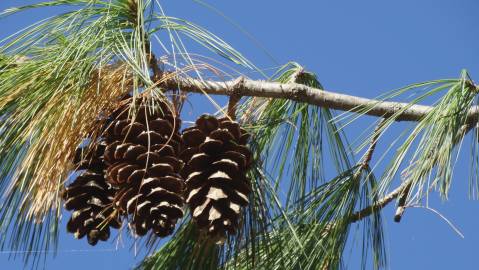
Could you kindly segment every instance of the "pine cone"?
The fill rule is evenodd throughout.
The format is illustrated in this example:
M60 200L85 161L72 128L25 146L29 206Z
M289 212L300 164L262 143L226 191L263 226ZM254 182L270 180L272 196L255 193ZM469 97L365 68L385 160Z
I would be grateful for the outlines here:
M249 138L245 130L240 127L238 123L225 118L219 119L209 115L203 115L196 122L195 126L185 129L182 134L185 148L181 153L181 157L186 164L181 173L186 180L186 201L189 205L193 220L197 223L198 227L212 237L219 243L223 243L227 233L231 234L235 233L239 223L241 208L247 206L249 201L250 185L246 173L250 166L251 154L250 150L245 146Z
M128 111L130 104L120 107L117 111L115 117L106 134L108 144L105 151L105 160L108 165L106 172L107 180L113 185L118 187L119 191L115 198L115 205L123 215L131 215L130 226L137 235L141 236L146 234L151 228L160 238L169 235L173 232L177 220L183 216L183 198L184 182L179 173L184 163L178 158L181 138L178 130L180 125L179 119L172 115L166 103L159 101L160 107L156 108L142 104L139 107L135 117L128 119Z
M94 151L86 154L85 147L78 147L74 161L77 170L84 170L65 190L62 195L65 202L65 208L73 212L67 224L67 231L74 234L76 238L81 239L86 235L89 245L96 245L99 240L106 241L110 235L110 227L118 228L122 225L120 219L113 217L113 210L112 203L115 190L107 184L103 176L103 171L105 167L102 156L105 149L105 142L100 142Z

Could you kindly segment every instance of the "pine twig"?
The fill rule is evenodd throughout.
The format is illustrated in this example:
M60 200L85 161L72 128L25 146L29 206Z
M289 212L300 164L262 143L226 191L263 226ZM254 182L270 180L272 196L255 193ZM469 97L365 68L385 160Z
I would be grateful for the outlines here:
M400 193L396 210L394 217L394 221L398 223L400 222L405 211L407 207L406 204L407 198L409 195L413 182L409 180L409 184L405 187L403 192ZM458 143L464 136L467 133L473 128L473 125L469 124L465 124L460 127L460 128L455 136L454 141L453 140L454 145Z
M381 120L376 127L373 133L373 135L370 142L370 146L366 152L362 160L361 165L361 169L365 169L369 168L369 164L372 158L374 152L376 148L377 143L381 133L380 131L385 121L385 119L381 119Z
M398 203L396 211L394 217L394 221L398 223L400 222L403 215L406 207L405 206L406 200L410 191L412 185L412 181L411 183L410 182L405 188L398 200Z
M200 80L196 79L175 77L165 82L159 84L169 89L179 88L183 91L189 92L206 93L216 95L230 95L235 94L243 96L247 96L288 99L332 109L362 113L367 115L385 118L392 116L399 111L404 110L401 114L395 117L395 121L419 121L428 113L433 109L433 107L422 105L412 105L400 102L383 101L338 93L294 83L282 83L248 79L243 78L227 81L222 81ZM479 106L474 106L469 109L467 123L474 124L479 120ZM364 112L362 112L367 105L372 108ZM241 82L240 87L235 87L240 79Z
M163 72L159 66L159 62L154 53L152 52L148 52L148 58L149 64L153 72L152 79L152 81L160 81L163 76Z
M232 120L236 120L236 112L237 106L241 98L241 96L235 95L231 95L229 99L227 112L227 116Z
M375 203L353 214L350 219L351 223L353 223L359 221L375 212L379 211L400 195L407 187L411 184L412 180L409 180L404 182L390 193L386 195Z
M370 142L370 145L363 157L358 170L355 177L359 177L363 170L365 170L369 168L369 164L372 159L372 157L376 148L378 140L381 134L381 132L380 131L386 119L382 119L378 124L375 129L373 133L373 135ZM368 208L366 208L355 213L350 217L350 223L353 223L362 219L367 216L368 216L373 213L375 209L367 207ZM388 203L387 201L386 204Z
M239 90L243 87L243 84L245 79L244 77L240 77L234 82L236 83L232 86L231 93L229 96L229 99L227 111L227 116L232 120L236 120L236 113L238 104L242 97L241 94L238 94Z

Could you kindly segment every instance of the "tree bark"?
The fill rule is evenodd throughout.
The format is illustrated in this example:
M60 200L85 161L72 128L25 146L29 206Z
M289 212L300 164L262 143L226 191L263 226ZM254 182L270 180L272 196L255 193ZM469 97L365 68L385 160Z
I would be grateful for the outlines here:
M375 203L365 208L360 210L352 215L350 218L350 222L353 223L359 221L375 212L378 212L401 194L402 194L405 189L412 183L412 179L404 182L399 186L395 189L383 197Z
M367 105L372 107L364 113L367 115L385 118L391 116L401 110L406 109L396 119L396 121L418 121L432 109L432 106L418 105L411 105L407 103L375 100L357 96L342 94L315 88L295 83L288 83L284 84L275 82L252 80L242 77L235 80L225 81L203 81L196 79L189 79L177 77L159 84L167 88L178 88L183 91L190 92L205 93L215 95L233 95L288 99L337 110L345 111L358 112L364 109ZM478 121L479 110L478 105L470 108L468 115L468 123L474 123Z

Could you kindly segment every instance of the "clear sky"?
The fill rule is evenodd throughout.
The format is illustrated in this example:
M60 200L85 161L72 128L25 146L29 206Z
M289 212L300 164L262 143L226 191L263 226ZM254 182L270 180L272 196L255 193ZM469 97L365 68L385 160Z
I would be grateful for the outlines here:
M427 80L458 77L462 68L467 69L473 79L479 80L479 18L477 14L479 2L472 0L414 0L392 1L377 0L359 1L293 1L249 0L237 1L211 0L205 1L219 10L254 37L255 42L218 14L190 0L162 0L166 14L184 18L203 26L227 41L262 69L275 68L289 61L296 61L317 74L326 89L344 93L372 97L407 84ZM408 209L400 224L392 222L394 207L387 207L384 212L390 269L477 269L477 244L479 240L479 202L467 198L469 170L468 156L470 147L466 143L456 168L449 201L441 202L434 193L429 204L456 225L464 235L462 240L444 221L431 211L420 209ZM63 225L57 258L48 260L46 269L129 269L139 262L128 244L117 249L114 244L102 243L91 249L84 240L78 241L66 233ZM3 37L34 21L52 15L52 9L46 9L0 20L0 36ZM0 269L21 269L21 262L8 260L9 254L0 252ZM2 10L8 7L36 1L1 0L0 6ZM359 269L358 265L347 260L348 269ZM351 127L349 137L354 140L356 130ZM384 140L393 138L395 134L390 132ZM398 131L405 124L398 124Z

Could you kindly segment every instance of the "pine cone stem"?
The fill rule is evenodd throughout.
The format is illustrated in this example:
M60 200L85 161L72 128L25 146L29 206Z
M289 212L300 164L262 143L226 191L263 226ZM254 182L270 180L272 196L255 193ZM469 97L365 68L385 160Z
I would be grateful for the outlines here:
M232 120L236 120L236 115L237 107L241 98L241 96L234 94L229 97L229 99L227 113L228 117Z

